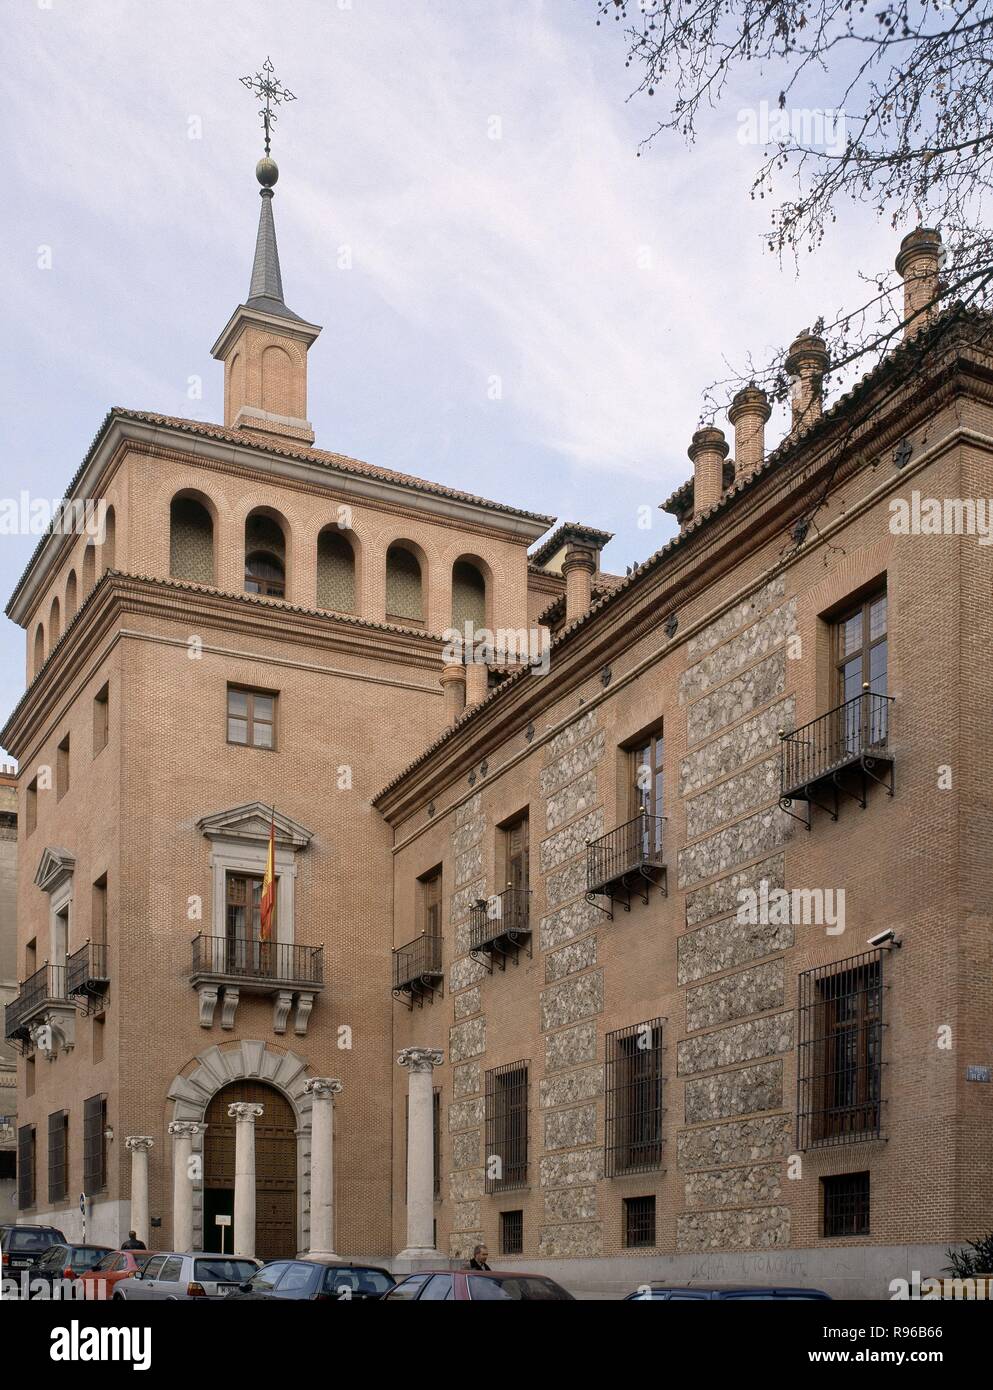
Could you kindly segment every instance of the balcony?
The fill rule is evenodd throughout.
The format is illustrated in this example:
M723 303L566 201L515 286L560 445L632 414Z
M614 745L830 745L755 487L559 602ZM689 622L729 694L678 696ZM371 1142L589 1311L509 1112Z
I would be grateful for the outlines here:
M442 952L442 937L425 932L417 938L393 951L393 996L412 1010L415 1001L422 1008L425 998L432 1002L436 992L441 994L443 987Z
M517 964L519 951L525 947L531 956L530 890L509 887L501 893L477 901L471 909L469 931L470 956L492 973L494 963L503 971L509 958Z
M850 797L864 810L872 783L883 786L891 797L894 789L892 749L888 746L892 698L864 688L861 694L792 732L781 731L781 775L780 808L810 829L812 806L817 806L837 821L840 794ZM791 808L796 801L807 803L807 815L799 817Z
M88 942L68 958L66 969L66 995L79 1001L84 1005L84 1014L96 1012L100 1007L109 986L109 975L106 945Z
M587 845L587 901L601 910L612 920L614 902L620 902L625 911L630 911L632 893L637 892L647 906L652 886L658 887L662 893L666 893L666 866L664 860L664 817L643 812ZM611 907L606 909L596 900L603 897L610 899Z
M280 1034L286 1031L290 1010L295 1008L294 1033L304 1037L315 998L324 988L323 947L282 942L198 934L193 940L190 981L200 997L200 1026L212 1028L217 1003L221 1004L221 1028L233 1029L236 1009L242 994L268 995L274 998L273 1030Z
M67 966L46 964L23 982L18 994L5 1008L5 1039L13 1043L23 1052L37 1050L51 1058L60 1050L70 1050L74 1044L75 1004L68 995L66 987Z

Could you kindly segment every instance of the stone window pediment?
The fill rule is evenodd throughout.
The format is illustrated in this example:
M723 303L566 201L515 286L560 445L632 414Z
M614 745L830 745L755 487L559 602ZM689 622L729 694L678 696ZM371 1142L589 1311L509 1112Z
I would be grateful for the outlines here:
M314 833L292 818L277 811L273 819L272 808L258 801L203 817L197 823L198 830L210 840L238 840L248 842L268 842L271 820L275 822L275 838L277 846L297 851L308 848Z
M34 879L35 885L48 894L54 894L72 880L75 867L75 858L67 849L46 847L42 855Z

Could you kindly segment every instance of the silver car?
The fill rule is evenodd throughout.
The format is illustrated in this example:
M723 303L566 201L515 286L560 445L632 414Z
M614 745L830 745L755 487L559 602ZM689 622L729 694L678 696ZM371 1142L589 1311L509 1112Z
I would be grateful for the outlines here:
M140 1301L181 1301L204 1298L221 1298L237 1291L242 1284L252 1278L261 1265L260 1260L216 1253L196 1251L190 1253L174 1252L152 1256L138 1273L117 1283L112 1296L113 1300Z

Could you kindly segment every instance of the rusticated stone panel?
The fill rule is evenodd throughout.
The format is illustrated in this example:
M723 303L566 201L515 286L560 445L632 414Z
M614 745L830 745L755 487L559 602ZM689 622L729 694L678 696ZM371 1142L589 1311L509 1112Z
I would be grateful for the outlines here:
M774 654L693 704L687 713L687 739L691 745L713 737L728 725L740 719L754 710L783 695L786 685L786 659L785 649Z
M601 969L573 979L567 979L543 991L540 996L540 1026L542 1031L549 1031L601 1012L603 1007L603 973Z
M483 1195L484 1187L484 1171L482 1167L457 1171L453 1171L450 1175L450 1189L452 1202L461 1202L477 1199Z
M711 1208L741 1207L774 1202L782 1197L782 1166L778 1164L763 1164L718 1171L690 1173L685 1182L686 1205L690 1207Z
M540 1158L539 1165L540 1185L543 1189L593 1184L603 1178L603 1151L602 1146L585 1150L545 1155Z
M481 1011L481 992L478 985L455 996L454 1003L454 1014L456 1021L461 1021Z
M455 864L455 879L456 885L460 886L470 882L474 882L482 875L482 845L476 845L457 858Z
M486 1041L486 1024L484 1016L458 1024L450 1029L449 1040L449 1059L452 1064L477 1056L485 1051Z
M774 802L778 804L780 784L780 761L778 755L753 766L704 792L685 803L687 839L691 839L710 832L718 826L754 808Z
M585 854L557 873L551 874L546 878L546 899L549 907L553 908L570 899L586 892L587 870Z
M550 1074L591 1062L596 1058L597 1044L597 1031L595 1023L587 1022L555 1033L545 1038L546 1066L546 1073Z
M597 799L597 781L595 772L591 771L569 784L549 799L546 806L546 829L555 830L564 825L574 817L590 810Z
M790 599L787 603L769 613L716 650L704 656L681 675L679 685L679 699L683 704L705 694L715 686L722 684L728 677L766 656L796 632L796 599Z
M574 1104L591 1099L601 1094L603 1089L603 1067L597 1065L583 1070L541 1080L539 1084L539 1107L544 1108Z
M460 1100L478 1094L481 1089L481 1070L479 1064L475 1062L469 1062L453 1068L453 1094L455 1099Z
M449 1237L449 1253L451 1261L466 1261L470 1258L475 1247L484 1243L483 1231L477 1230L472 1232L458 1233L452 1233Z
M586 842L602 834L604 821L603 811L599 810L591 813L541 842L540 849L541 872L546 873L581 853L585 856Z
M687 1171L706 1169L784 1157L792 1151L793 1138L792 1117L786 1114L718 1124L695 1130L681 1131L677 1137L677 1162L680 1170Z
M560 946L594 926L602 920L602 914L583 898L573 902L541 919L539 934L540 948L544 951ZM585 891L585 861L582 865L582 884L576 891Z
M745 1249L767 1249L789 1245L790 1236L790 1209L781 1205L735 1211L715 1211L683 1214L677 1217L677 1251L682 1252Z
M485 879L481 878L462 887L452 896L451 909L451 919L453 923L461 922L468 918L471 907L481 897L486 897L486 888Z
M782 846L791 836L792 821L776 806L760 812L735 825L727 827L709 838L679 852L678 859L679 887L686 887L703 879L718 875L749 859L768 854Z
M596 1143L596 1105L588 1105L565 1110L547 1112L545 1116L545 1151L561 1149L573 1149L582 1145Z
M486 973L485 967L468 956L463 956L452 965L449 974L450 989L454 994L483 979Z
M680 794L684 796L698 791L712 782L729 775L764 753L780 749L779 729L795 727L795 698L790 696L696 750L680 763Z
M740 894L743 889L757 890L762 881L768 882L769 889L785 887L785 856L779 853L771 858L686 894L686 925L691 926L708 919L731 912L737 912L740 902Z
M792 946L795 933L792 925L742 924L731 918L701 928L680 938L677 944L678 958L678 982L683 985L708 974L712 974Z
M579 744L542 770L539 777L539 786L541 794L546 797L551 796L561 788L576 778L590 771L603 755L605 740L604 731L599 731L591 738Z
M784 1012L779 1014L736 1024L702 1036L685 1039L677 1045L677 1075L689 1075L793 1050L793 1012Z
M557 734L549 743L546 751L550 766L553 762L586 738L593 732L596 722L596 710L589 710Z
M697 633L687 644L687 655L690 660L694 660L722 642L742 627L753 622L778 604L785 594L785 582L783 576L777 576L751 596L736 605Z
M485 832L485 817L478 816L461 827L455 830L452 836L452 851L457 859L482 840Z
M456 1231L476 1231L480 1225L480 1203L477 1201L455 1202L453 1214L453 1225Z
M481 793L477 792L456 808L455 817L456 828L461 829L474 819L479 817L482 806L482 798Z
M597 1200L595 1186L558 1188L547 1191L544 1196L544 1216L546 1221L557 1222L591 1221L597 1218Z
M785 973L783 960L779 960L741 971L707 984L686 991L686 1027L689 1032L782 1007L785 1001Z
M539 1257L544 1258L591 1258L601 1255L603 1251L602 1226L598 1223L550 1226L541 1229L539 1241Z
M595 936L589 936L581 940L552 953L546 957L545 966L546 983L553 983L567 976L595 965L597 957L597 945Z
M449 1106L449 1128L451 1132L467 1129L482 1125L484 1118L484 1102L481 1096L479 1099L463 1101Z
M481 1160L481 1133L480 1129L476 1129L456 1134L452 1138L452 1165L453 1171L477 1167Z
M688 1082L684 1086L685 1123L690 1125L717 1119L779 1108L783 1103L783 1067L781 1059Z

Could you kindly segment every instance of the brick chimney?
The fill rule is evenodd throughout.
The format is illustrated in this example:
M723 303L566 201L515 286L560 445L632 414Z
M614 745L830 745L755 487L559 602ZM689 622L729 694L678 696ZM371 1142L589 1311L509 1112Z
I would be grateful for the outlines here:
M487 664L482 662L470 661L465 666L466 681L465 686L465 707L470 708L481 703L486 699L489 692L489 668Z
M830 363L824 340L804 329L792 343L785 361L785 369L791 380L792 427L791 432L795 434L818 419L822 413L822 378Z
M735 477L737 482L742 480L761 466L765 453L764 430L772 412L766 392L752 384L735 394L728 412L728 418L735 431Z
M562 570L566 583L566 622L570 624L588 611L592 601L592 580L597 568L597 556L591 547L570 541L562 565Z
M688 454L694 465L694 517L698 517L711 508L722 497L724 461L729 451L724 432L715 426L705 426L694 433Z
M926 327L936 312L935 300L939 292L939 273L943 248L940 233L934 229L919 227L903 238L895 266L904 283L904 336L908 337Z
M450 662L444 666L440 679L444 695L444 712L446 725L450 726L455 724L463 712L466 702L466 666L460 662Z

